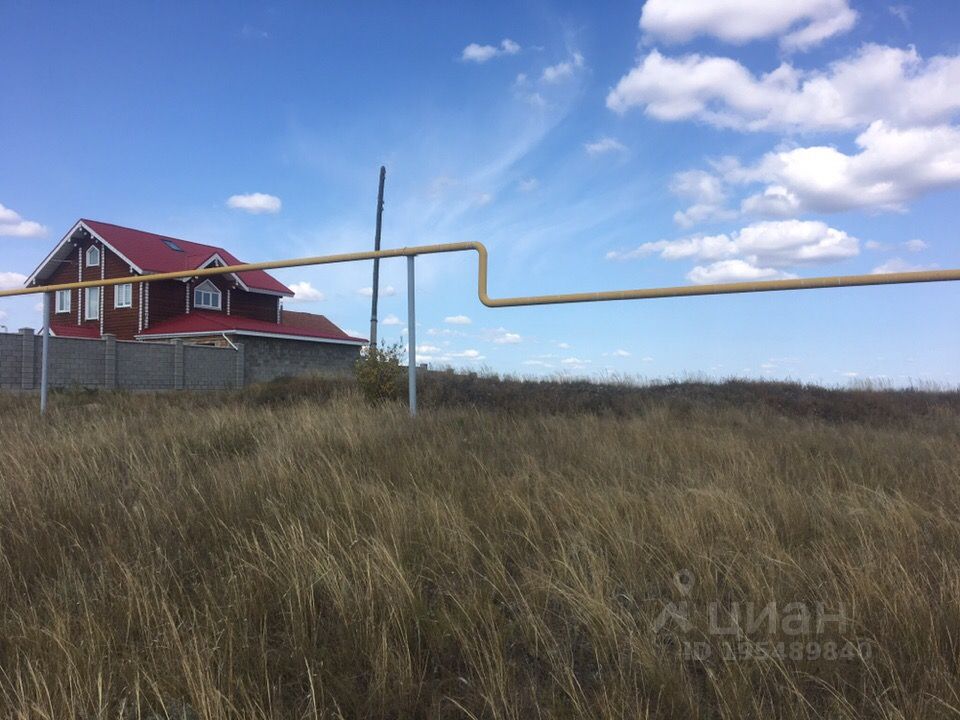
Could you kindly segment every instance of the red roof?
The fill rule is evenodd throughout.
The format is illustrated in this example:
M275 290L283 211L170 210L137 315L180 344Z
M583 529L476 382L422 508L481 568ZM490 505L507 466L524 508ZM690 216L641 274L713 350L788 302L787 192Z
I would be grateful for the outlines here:
M85 338L90 338L97 339L101 337L98 326L86 325L76 326L78 325L58 325L51 321L50 329L53 334L58 337Z
M115 249L144 272L172 272L198 268L217 253L227 265L241 264L240 260L223 248L188 241L97 221L82 219L80 220ZM252 290L261 290L291 296L291 290L264 271L256 270L237 273L242 282Z
M280 324L233 315L227 316L220 312L195 311L155 325L140 333L137 337L146 338L150 337L234 333L261 333L290 336L292 338L308 338L346 342L366 343L365 339L350 336L323 316L306 313L291 313L283 311L284 322ZM293 324L286 322L289 315L296 316ZM311 321L302 316L313 316Z

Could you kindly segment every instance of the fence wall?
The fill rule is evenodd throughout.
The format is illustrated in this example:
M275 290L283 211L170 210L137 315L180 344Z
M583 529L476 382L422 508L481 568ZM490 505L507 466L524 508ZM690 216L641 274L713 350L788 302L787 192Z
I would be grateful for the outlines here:
M129 341L118 341L110 334L101 339L49 338L49 387L54 388L80 387L93 389L162 390L190 389L195 390L211 390L238 387L238 378L243 378L243 352L229 348L185 346L179 341L168 343L145 343ZM0 390L35 390L40 386L42 355L42 338L28 327L16 334L0 333Z

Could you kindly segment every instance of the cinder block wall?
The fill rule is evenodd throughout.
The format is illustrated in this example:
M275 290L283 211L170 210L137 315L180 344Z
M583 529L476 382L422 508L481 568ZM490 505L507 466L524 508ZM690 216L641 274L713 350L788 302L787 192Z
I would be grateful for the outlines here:
M315 342L307 342L257 337L244 337L243 342L244 354L244 384L271 380L283 376L294 376L309 373L317 373L343 375L352 373L356 361L359 357L360 350L358 346Z
M232 388L285 376L293 376L309 373L350 374L359 355L359 348L351 345L306 342L246 336L237 349L169 343L146 343L116 340L109 335L101 339L50 338L49 384L51 388L81 387L94 389L159 390L208 390ZM42 338L31 329L24 329L20 333L0 333L0 389L31 391L39 388L41 376Z
M128 390L165 390L182 389L209 390L237 387L238 370L242 373L242 353L230 348L187 348L178 343L145 343L116 340L109 335L101 339L49 338L49 387L55 388L123 389ZM31 329L24 329L19 334L0 333L0 389L29 391L38 389L41 381L42 339Z

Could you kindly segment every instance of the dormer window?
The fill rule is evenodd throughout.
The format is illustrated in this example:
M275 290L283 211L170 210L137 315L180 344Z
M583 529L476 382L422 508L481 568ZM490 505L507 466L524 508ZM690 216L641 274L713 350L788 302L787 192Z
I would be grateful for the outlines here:
M194 307L216 310L221 310L221 291L209 280L198 285L194 291Z
M86 253L86 266L91 267L100 265L101 255L100 249L96 246L91 246Z

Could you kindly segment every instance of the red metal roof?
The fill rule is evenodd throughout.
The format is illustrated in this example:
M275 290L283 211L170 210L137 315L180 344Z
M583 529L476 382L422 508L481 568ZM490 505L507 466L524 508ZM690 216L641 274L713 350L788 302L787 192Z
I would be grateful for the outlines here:
M58 337L87 338L91 338L96 339L101 337L98 326L84 325L80 326L67 324L62 325L51 322L50 327L52 333Z
M227 265L241 264L240 260L223 248L193 242L93 220L80 220L144 272L172 272L198 268L217 253ZM264 271L257 270L237 273L242 282L253 290L262 290L292 296L291 290ZM173 242L182 252L173 249L165 241Z
M228 316L221 313L197 310L153 326L137 335L141 338L169 336L232 333L264 333L289 336L293 339L298 338L308 338L350 342L365 343L365 339L350 336L323 316L306 313L290 313L284 311L284 322L280 324L233 315ZM288 315L298 316L299 324L291 324L285 321ZM301 316L312 315L316 320L307 320Z

